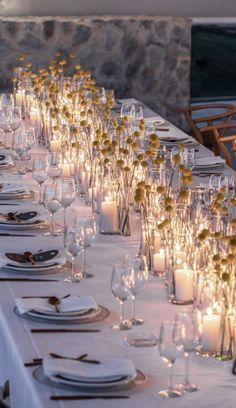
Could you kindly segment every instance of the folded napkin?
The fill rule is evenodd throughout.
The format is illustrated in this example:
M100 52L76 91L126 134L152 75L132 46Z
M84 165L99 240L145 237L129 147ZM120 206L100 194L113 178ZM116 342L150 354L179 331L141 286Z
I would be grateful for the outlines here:
M0 194L13 193L21 193L25 191L26 190L25 186L16 184L4 183L5 184L1 184L0 189Z
M136 371L132 361L126 359L120 358L106 360L98 364L86 364L80 361L61 359L43 358L43 366L44 374L49 377L59 375L71 378L75 380L86 380L91 382L95 381L99 381L106 380L119 377L136 377Z
M139 102L135 99L133 98L128 98L126 99L118 99L117 101L122 104L134 104Z
M66 313L86 310L91 309L97 310L98 306L96 302L92 296L71 296L61 300L59 307L60 313ZM36 298L31 298L27 299L19 298L15 299L16 305L20 314L24 314L25 313L33 310L41 312L55 312L55 306L50 304L47 299L43 299L35 297Z
M210 167L215 165L222 164L222 165L226 163L226 161L222 158L219 156L209 156L207 157L202 157L197 159L195 163L195 167L204 167L208 166Z

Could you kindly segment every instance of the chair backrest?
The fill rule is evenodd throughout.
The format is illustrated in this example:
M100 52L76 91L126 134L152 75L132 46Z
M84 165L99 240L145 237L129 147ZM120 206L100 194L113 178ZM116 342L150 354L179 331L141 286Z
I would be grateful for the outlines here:
M220 123L213 125L204 127L200 129L201 134L204 136L204 134L208 134L210 133L213 139L214 143L214 153L217 155L222 155L225 159L227 164L231 167L233 167L233 157L230 152L234 152L236 149L236 123ZM233 130L235 134L231 134L227 136L223 134L228 130L230 131ZM230 141L232 144L232 149L229 150L225 143L229 143Z
M204 133L204 134L200 131L201 127L208 126L218 123L229 123L236 112L236 106L232 104L217 103L213 104L206 104L196 105L189 107L181 109L181 111L184 115L191 129L192 134L200 144L206 144L207 138L212 140L211 134ZM209 113L215 112L220 110L220 113L210 115ZM220 132L221 135L223 135L223 128Z

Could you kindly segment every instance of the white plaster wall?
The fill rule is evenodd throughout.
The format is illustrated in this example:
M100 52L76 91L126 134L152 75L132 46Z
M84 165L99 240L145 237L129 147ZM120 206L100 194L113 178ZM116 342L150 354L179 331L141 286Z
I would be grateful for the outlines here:
M87 15L116 14L137 14L157 15L161 16L166 15L196 17L236 17L236 0L0 0L0 15L9 15L13 16L20 15L49 15L53 16L58 15L66 16L71 15Z

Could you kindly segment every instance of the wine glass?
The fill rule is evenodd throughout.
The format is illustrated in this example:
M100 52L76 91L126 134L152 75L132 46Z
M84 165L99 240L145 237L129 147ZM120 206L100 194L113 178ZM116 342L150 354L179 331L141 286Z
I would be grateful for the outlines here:
M174 323L166 322L161 325L159 337L159 351L160 355L165 363L167 364L170 369L170 375L169 388L165 390L161 390L158 395L164 398L169 398L178 397L182 395L180 391L176 389L173 385L173 366L176 360L181 354L181 350L178 346L175 339L176 330L176 326Z
M42 185L47 179L47 166L44 158L37 158L35 159L34 159L32 167L32 175L39 185L40 189L39 196L39 200L34 204L43 204L42 197Z
M5 110L5 111L13 109L14 105L14 98L13 94L6 93L2 93L4 94L1 94L1 109Z
M54 181L52 182L55 183L56 179L60 177L62 173L61 162L61 154L57 152L52 152L47 155L48 169L47 173L49 178L50 178Z
M177 312L175 317L176 329L176 340L177 344L181 347L184 352L185 362L185 378L183 383L179 386L181 391L192 392L199 390L198 386L190 383L189 378L189 363L190 353L193 353L195 351L198 344L198 340L197 319L191 311L186 311L184 312Z
M122 103L121 112L121 118L127 117L129 123L132 123L134 121L135 117L135 106L134 104L126 103Z
M43 203L44 207L48 210L51 216L50 232L49 233L45 233L45 235L56 236L61 235L63 231L59 230L55 230L54 219L54 213L57 212L60 207L61 207L57 193L58 192L55 185L46 185L44 189L43 199Z
M35 130L33 127L29 126L26 126L23 131L25 139L25 143L27 152L26 152L25 165L25 170L26 172L30 172L32 171L31 169L27 167L29 158L30 158L27 153L35 144L36 141L35 136Z
M13 131L13 141L14 139L15 133L17 129L21 126L22 119L22 115L20 107L16 106L12 109L11 114L12 112L11 122L10 126L12 131Z
M20 162L24 159L26 154L26 150L25 139L23 133L19 133L14 135L12 147L14 151L14 160L18 161L17 162L17 173L18 175L23 174L25 174L25 168L21 169Z
M132 295L133 303L133 308L131 321L132 325L139 325L143 324L143 319L136 318L136 296L142 289L148 279L148 270L147 266L146 257L141 255L133 257L127 255L124 262L125 270L123 277L124 284L130 291Z
M64 239L64 245L66 252L70 255L72 260L72 264L70 276L67 277L63 280L66 282L72 283L81 281L83 278L82 268L78 271L76 270L75 259L78 255L82 255L83 257L84 239L83 228L73 227L67 227L65 228Z
M7 110L0 110L0 127L4 132L4 147L7 148L7 133L10 133L11 131L11 111Z
M127 269L123 266L118 264L114 264L113 267L112 275L111 280L111 290L116 299L119 301L121 308L120 315L120 319L119 323L115 323L112 327L112 330L127 330L131 328L132 326L131 322L128 321L124 319L124 302L129 298L131 294L128 288L124 285L123 275Z
M84 234L84 257L83 274L83 278L89 278L94 276L90 273L86 272L86 254L87 250L92 244L96 236L97 230L97 226L95 217L92 214L92 216L85 218L78 218L76 221L75 225L83 228Z
M195 162L195 149L193 148L184 148L181 153L182 161L182 162L187 169L192 170L194 168Z
M63 225L65 231L66 223L66 209L71 205L74 200L76 196L75 184L74 179L73 177L70 177L66 178L59 178L57 182L57 188L59 200L64 210L64 218Z

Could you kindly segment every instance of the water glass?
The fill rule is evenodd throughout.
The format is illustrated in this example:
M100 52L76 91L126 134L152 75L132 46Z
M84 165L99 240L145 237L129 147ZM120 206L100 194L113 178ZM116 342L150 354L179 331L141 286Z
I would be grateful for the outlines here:
M113 267L111 282L111 290L116 299L119 301L121 309L120 312L120 319L119 323L115 323L112 327L112 330L126 330L131 329L132 325L130 321L124 319L124 303L131 295L130 291L129 290L124 284L123 276L126 271L127 268L121 265L117 264L116 263Z

